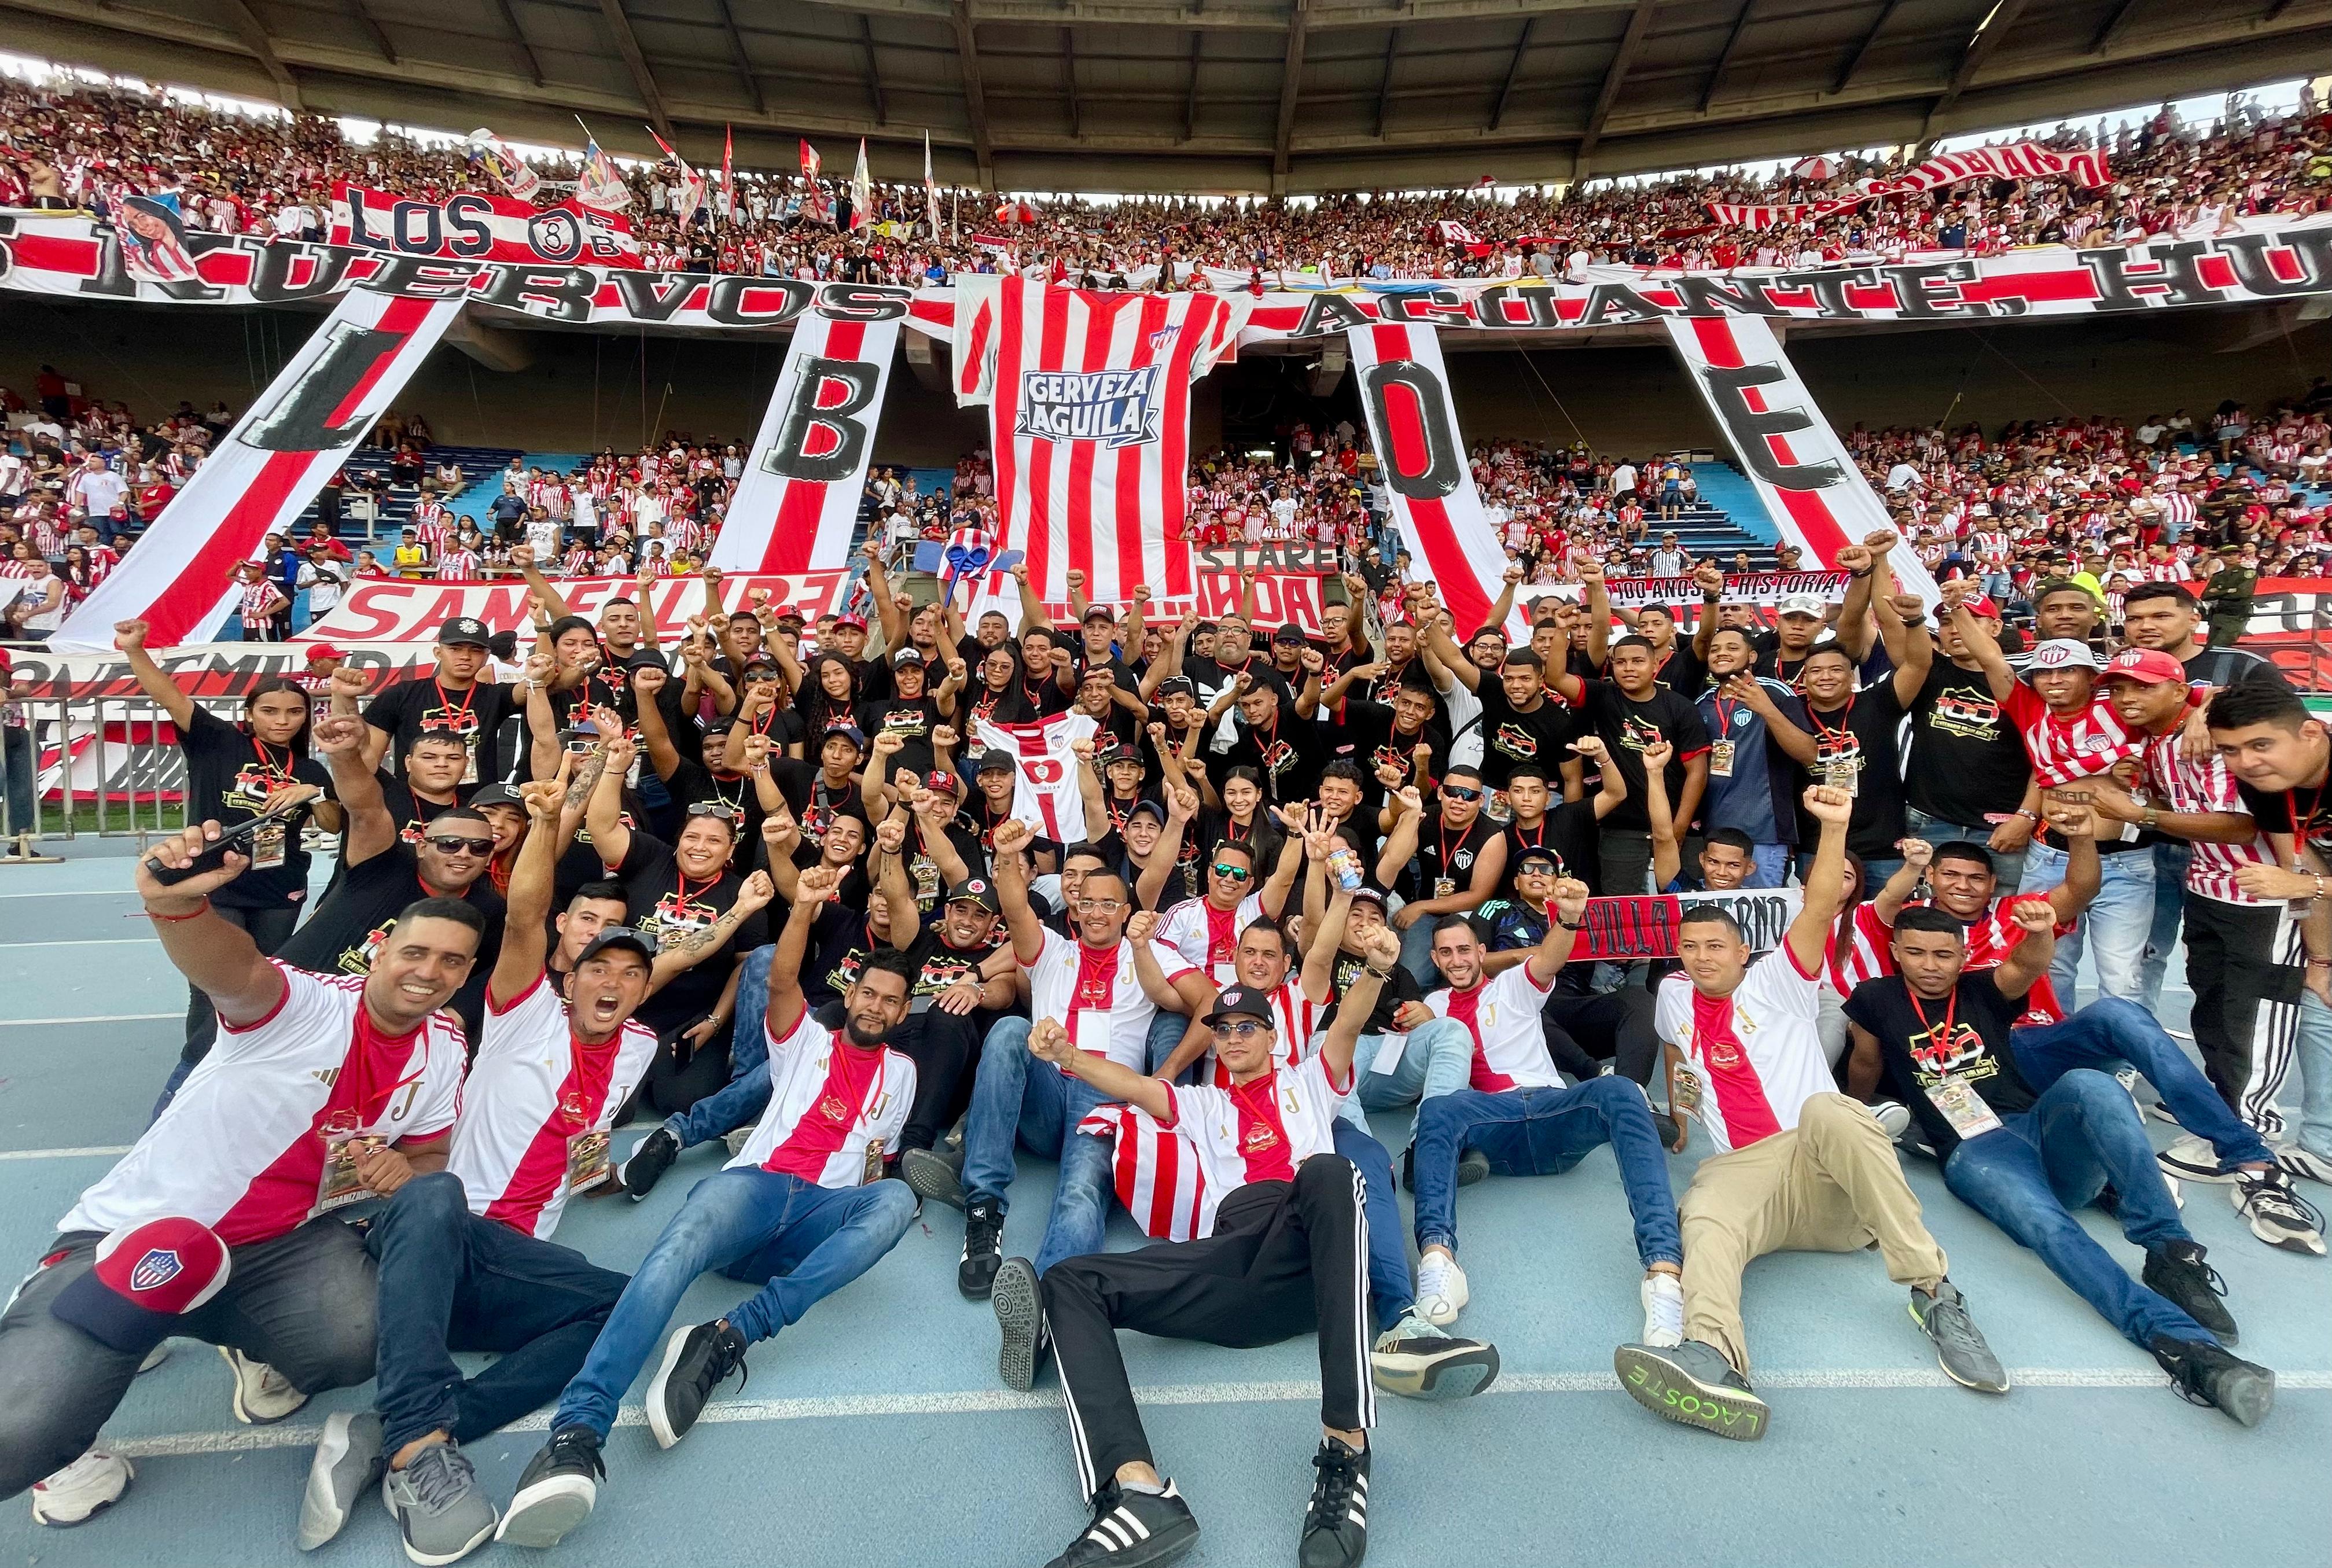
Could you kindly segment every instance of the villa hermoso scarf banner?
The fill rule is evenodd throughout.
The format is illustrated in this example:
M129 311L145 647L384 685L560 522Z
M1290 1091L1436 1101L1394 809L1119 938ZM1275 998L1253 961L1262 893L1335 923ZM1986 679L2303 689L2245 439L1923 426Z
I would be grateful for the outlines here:
M1849 263L1815 269L1691 274L1622 266L1591 267L1581 282L1400 281L1321 292L1267 292L1253 300L1238 340L1324 336L1384 320L1449 329L1550 330L1731 315L1839 320L1974 320L2125 312L2332 294L2332 215L2287 222L2273 217L2244 219L2232 233L2096 250L2040 245L1998 254ZM0 287L86 298L248 306L331 296L360 283L397 292L413 265L467 266L472 302L489 316L510 311L571 323L672 330L786 328L807 309L870 320L902 313L909 325L941 337L953 332L957 290L839 284L492 260L481 266L353 247L184 231L177 242L188 264L132 268L124 258L142 248L91 217L0 213Z

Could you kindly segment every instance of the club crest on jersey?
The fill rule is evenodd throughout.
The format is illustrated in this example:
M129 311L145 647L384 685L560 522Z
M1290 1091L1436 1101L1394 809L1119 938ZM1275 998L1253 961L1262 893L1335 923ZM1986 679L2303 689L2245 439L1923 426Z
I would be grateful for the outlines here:
M157 1248L147 1252L132 1268L129 1282L132 1290L143 1292L156 1289L176 1278L183 1270L183 1262L175 1249Z
M1281 1140L1267 1123L1257 1122L1250 1126L1241 1142L1242 1155L1252 1155L1277 1146Z
M831 1122L838 1124L846 1123L849 1119L848 1107L838 1095L828 1094L820 1100L817 1107L819 1114Z
M1154 365L1131 369L1075 373L1032 371L1022 374L1015 435L1053 441L1094 441L1114 449L1157 441L1160 433L1161 368Z

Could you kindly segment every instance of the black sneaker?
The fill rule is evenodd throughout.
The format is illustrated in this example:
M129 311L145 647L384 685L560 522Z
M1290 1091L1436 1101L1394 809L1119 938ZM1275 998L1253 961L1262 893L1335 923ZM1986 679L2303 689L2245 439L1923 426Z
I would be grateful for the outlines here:
M678 1140L668 1129L660 1125L636 1144L618 1172L621 1185L634 1201L645 1198L682 1152Z
M742 1372L747 1346L741 1334L724 1321L718 1320L674 1331L668 1343L663 1362L646 1393L645 1405L648 1423L660 1448L671 1448L692 1429L714 1390L731 1374Z
M2183 1342L2159 1336L2150 1344L2151 1353L2171 1379L2175 1390L2191 1403L2215 1408L2247 1428L2263 1421L2273 1403L2275 1379L2272 1371L2237 1358L2220 1346L2202 1342Z
M967 1196L961 1182L962 1152L960 1149L950 1154L927 1149L906 1150L900 1159L900 1177L919 1198L926 1201L938 1202L962 1211L967 1209Z
M537 1549L552 1547L590 1516L598 1484L606 1476L599 1436L587 1426L570 1425L558 1429L525 1468L511 1504L496 1533L497 1540Z
M1423 1400L1445 1400L1468 1397L1484 1390L1495 1380L1500 1366L1497 1353L1492 1344L1450 1336L1412 1308L1394 1327L1382 1333L1374 1343L1371 1356L1372 1381L1378 1389L1404 1397Z
M2279 1248L2312 1256L2326 1255L2322 1215L2293 1190L2290 1176L2277 1165L2261 1171L2244 1170L2235 1171L2232 1201L2259 1238Z
M1754 1441L1765 1435L1771 1411L1716 1347L1690 1339L1673 1348L1629 1343L1615 1350L1615 1369L1626 1391L1638 1402L1663 1418L1736 1440Z
M973 1200L966 1212L964 1248L960 1260L958 1283L961 1293L969 1299L979 1300L989 1297L1001 1261L1000 1244L1004 1218L999 1200L987 1197Z
M1199 1536L1199 1524L1170 1479L1161 1494L1125 1489L1113 1480L1098 1489L1092 1502L1093 1516L1087 1527L1047 1568L1085 1568L1106 1563L1112 1568L1157 1568L1186 1555Z
M1299 1545L1300 1568L1356 1568L1365 1556L1370 1454L1366 1449L1355 1450L1338 1439L1325 1436L1313 1460L1317 1474Z
M1915 1286L1910 1293L1909 1310L1913 1318L1935 1345L1940 1367L1957 1383L1978 1391L2004 1394L2011 1387L2008 1375L1974 1323L1964 1296L1948 1279L1943 1279L1932 1293Z
M995 1276L991 1305L999 1326L1000 1338L999 1362L999 1377L1009 1388L1025 1392L1031 1389L1043 1343L1043 1315L1040 1287L1032 1264L1026 1258L1015 1257L1004 1260Z
M2227 1345L2240 1343L2237 1324L2222 1302L2228 1289L2220 1274L2205 1262L2205 1248L2190 1239L2169 1241L2147 1253L2142 1273L2142 1284L2171 1302Z
M1460 1152L1458 1162L1455 1185L1459 1188L1474 1185L1486 1179L1491 1172L1487 1156L1477 1150L1465 1149ZM1412 1193L1416 1190L1414 1172L1414 1144L1403 1151L1400 1180Z

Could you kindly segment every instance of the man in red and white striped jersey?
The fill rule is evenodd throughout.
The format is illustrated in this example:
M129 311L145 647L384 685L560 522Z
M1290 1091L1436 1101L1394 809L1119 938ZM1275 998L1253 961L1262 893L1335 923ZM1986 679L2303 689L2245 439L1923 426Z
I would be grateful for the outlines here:
M2060 793L2141 756L2145 737L2130 731L2096 684L2102 662L2086 643L2060 636L2036 646L2020 681L1991 636L1961 606L1950 606L1954 628L1982 666L1993 694L2021 734L2039 790ZM2143 998L2143 959L2154 919L2155 866L2151 839L2117 822L2098 836L2101 884L2075 930L2060 940L2050 976L2059 994L2072 992L2084 945L2093 950L2099 992L2132 1001ZM2067 878L2071 850L2060 834L2037 833L2027 853L2020 892L2046 892Z
M715 1320L674 1330L645 1399L648 1424L660 1447L672 1448L691 1429L716 1386L741 1369L749 1347L798 1321L812 1305L872 1267L896 1242L914 1216L916 1199L903 1182L883 1179L884 1153L903 1130L917 1086L915 1064L885 1043L906 1013L915 961L896 950L871 953L843 999L839 1029L812 1018L798 980L809 934L820 908L836 895L838 877L821 866L803 872L770 967L764 1026L771 1085L768 1107L741 1152L722 1172L698 1184L640 1265L554 1413L550 1439L526 1467L499 1537L524 1546L550 1547L589 1516L605 1468L600 1454L618 1406L686 1290L708 1269L758 1286L757 1292Z
M57 1237L0 1318L0 1382L11 1394L0 1417L0 1494L14 1496L81 1456L115 1498L129 1483L127 1462L91 1447L139 1371L142 1351L119 1349L53 1315L50 1305L69 1284L90 1272L108 1236L164 1217L182 1217L212 1229L230 1248L231 1276L215 1296L179 1320L175 1334L222 1345L234 1364L272 1367L299 1397L371 1378L375 1361L375 1266L340 1211L444 1167L460 1099L465 1046L459 1028L443 1009L469 972L482 936L483 916L458 900L425 898L404 909L366 976L320 976L263 958L247 933L213 910L209 895L246 869L247 857L233 851L187 875L220 829L208 822L161 841L137 866L134 884L167 958L214 1004L220 1021L218 1042L137 1143L59 1222Z

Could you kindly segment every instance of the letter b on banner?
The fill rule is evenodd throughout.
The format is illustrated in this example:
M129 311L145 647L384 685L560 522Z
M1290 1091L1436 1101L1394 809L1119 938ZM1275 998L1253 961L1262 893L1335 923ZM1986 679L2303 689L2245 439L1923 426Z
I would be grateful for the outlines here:
M803 361L784 421L762 464L767 471L787 479L819 483L847 481L859 470L872 433L869 424L856 417L874 402L882 368L870 362L811 357Z
M1412 501L1438 501L1458 491L1466 473L1455 430L1449 422L1447 388L1429 367L1414 360L1387 360L1368 368L1362 378L1363 396L1369 400L1371 422L1383 435L1385 480L1396 492Z

